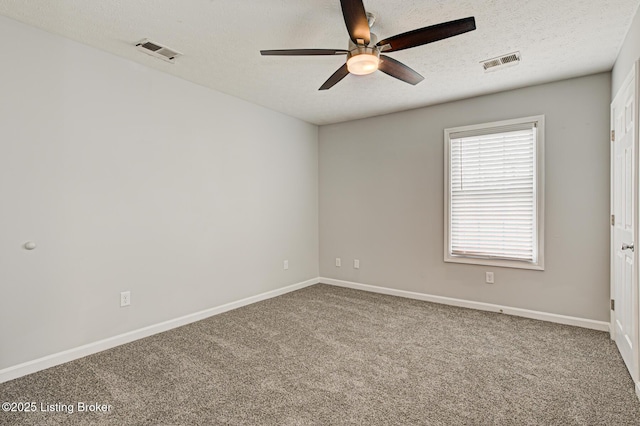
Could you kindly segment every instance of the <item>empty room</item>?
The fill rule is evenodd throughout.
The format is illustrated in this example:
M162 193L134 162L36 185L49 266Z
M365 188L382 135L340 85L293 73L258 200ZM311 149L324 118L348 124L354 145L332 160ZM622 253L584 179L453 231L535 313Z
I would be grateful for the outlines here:
M640 94L640 0L509 1L277 0L134 0L128 1L0 0L0 265L0 425L90 424L103 425L332 425L640 425L640 267L634 245L640 228L639 100Z

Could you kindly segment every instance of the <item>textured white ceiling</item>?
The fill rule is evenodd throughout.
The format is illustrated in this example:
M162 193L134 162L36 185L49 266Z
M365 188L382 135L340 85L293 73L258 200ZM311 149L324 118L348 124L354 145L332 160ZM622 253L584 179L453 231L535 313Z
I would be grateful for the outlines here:
M350 75L328 91L317 91L323 82L344 63L345 56L291 57L261 57L260 49L310 48L346 48L348 39L339 0L109 0L0 0L0 14L67 37L217 90L316 124L326 124L389 113L513 88L610 70L620 48L640 0L364 0L365 8L378 17L373 31L381 38L450 20L475 16L478 30L428 45L389 54L423 75L426 79L414 87L379 72L366 76ZM174 65L141 53L132 44L145 37L184 53ZM483 72L480 61L514 51L521 51L523 61L517 66L490 73Z

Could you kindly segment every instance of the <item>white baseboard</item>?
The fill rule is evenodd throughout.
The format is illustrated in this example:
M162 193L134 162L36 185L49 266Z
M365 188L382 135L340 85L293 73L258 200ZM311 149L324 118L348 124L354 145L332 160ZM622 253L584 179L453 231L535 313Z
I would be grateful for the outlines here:
M494 312L557 323L608 332L610 326L608 322L561 315L524 309L479 302L433 295L394 289L364 284L321 277L318 282L331 285L384 294L454 306Z
M30 374L105 350L197 321L244 306L275 297L319 283L319 278L309 280L222 305L142 328L57 353L0 370L0 383Z

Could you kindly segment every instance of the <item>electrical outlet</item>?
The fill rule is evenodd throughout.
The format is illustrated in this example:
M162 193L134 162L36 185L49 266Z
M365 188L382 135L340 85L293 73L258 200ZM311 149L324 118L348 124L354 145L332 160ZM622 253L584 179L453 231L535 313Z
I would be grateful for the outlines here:
M125 291L120 293L120 306L123 307L129 306L131 302L131 292L129 291Z
M284 260L283 265L284 270L288 270L289 268L289 264L288 260Z
M360 267L360 263L358 259L354 259L354 269L359 269Z
M335 262L335 266L337 267L341 267L341 258L336 258Z
M492 272L486 272L486 276L485 279L486 283L493 284L494 282L494 273Z

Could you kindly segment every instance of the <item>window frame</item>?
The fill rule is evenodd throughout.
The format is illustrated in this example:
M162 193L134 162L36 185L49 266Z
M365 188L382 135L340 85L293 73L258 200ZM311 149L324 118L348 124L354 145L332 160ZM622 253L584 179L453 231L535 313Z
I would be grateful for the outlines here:
M545 118L544 114L513 119L449 128L444 129L444 262L478 265L537 270L544 270L544 158ZM500 133L499 129L509 126L523 125L529 123L535 123L536 129L534 143L534 165L535 181L534 194L536 206L536 245L534 249L537 253L537 262L531 262L507 259L453 255L451 251L451 236L450 232L451 218L451 169L450 165L451 157L451 134L465 132L483 134L489 134L491 129L495 129L495 133Z

